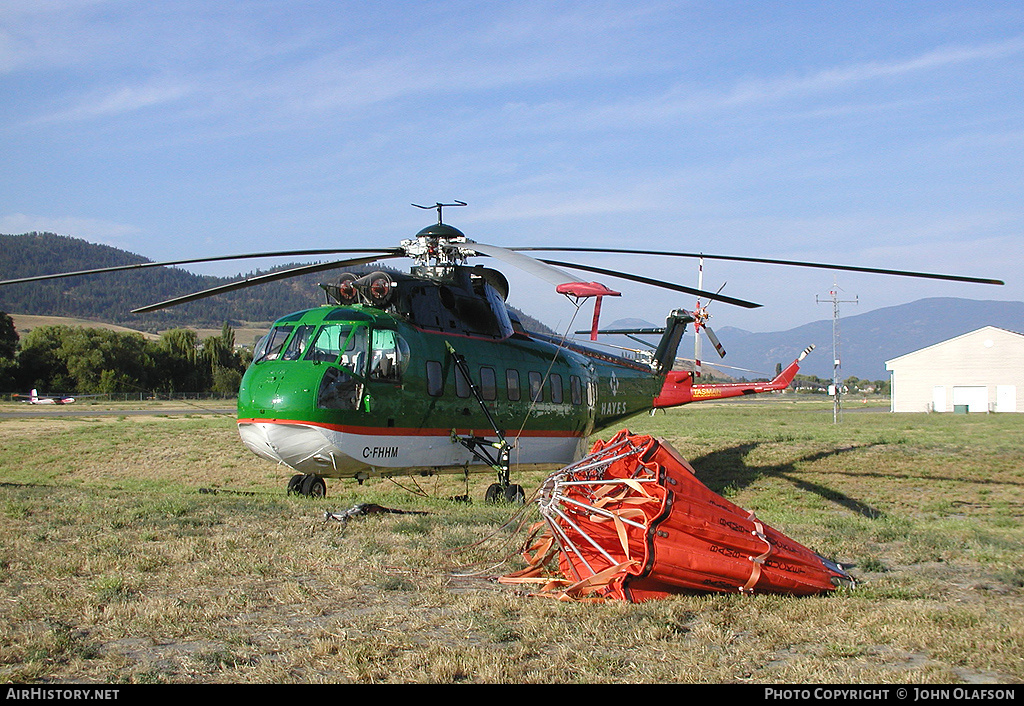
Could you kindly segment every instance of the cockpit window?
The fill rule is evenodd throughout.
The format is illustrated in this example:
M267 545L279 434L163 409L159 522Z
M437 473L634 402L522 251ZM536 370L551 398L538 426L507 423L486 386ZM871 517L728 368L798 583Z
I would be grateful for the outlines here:
M304 359L309 361L336 363L346 367L351 371L361 376L365 375L367 340L366 327L347 324L329 324L320 329L305 353Z
M259 341L254 352L253 362L259 362L263 360L273 360L279 357L282 348L286 340L293 330L293 326L274 326L270 332Z
M300 358L306 349L315 326L309 325L304 325L297 328L282 356L282 360L296 360Z

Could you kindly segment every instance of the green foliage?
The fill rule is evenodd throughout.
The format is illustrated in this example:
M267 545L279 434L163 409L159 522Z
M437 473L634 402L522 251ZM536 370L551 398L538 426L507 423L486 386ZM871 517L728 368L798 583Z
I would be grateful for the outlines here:
M13 320L7 313L0 311L0 389L6 389L12 386L14 381L14 373L16 366L15 357L17 352L19 339Z
M8 387L86 394L153 391L166 393L181 392L211 392L228 398L236 393L243 373L251 356L228 346L234 339L234 331L226 324L222 334L200 343L196 331L189 329L171 329L157 341L149 341L139 334L80 327L46 326L34 329L25 336L12 367Z
M111 330L76 327L63 330L60 346L56 353L74 382L76 391L86 394L136 391L145 388L150 367L146 341L141 335L118 333Z
M13 320L6 312L0 311L0 360L8 360L14 358L17 350L19 339Z

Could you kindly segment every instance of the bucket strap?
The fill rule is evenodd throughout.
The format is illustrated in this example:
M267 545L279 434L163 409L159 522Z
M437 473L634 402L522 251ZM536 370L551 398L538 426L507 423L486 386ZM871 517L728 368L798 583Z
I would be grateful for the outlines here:
M750 533L765 542L767 548L762 554L756 557L750 557L752 564L751 574L746 583L739 589L741 593L752 593L754 587L760 578L764 561L772 553L772 546L764 533L763 526L752 513L747 519L753 522L755 529Z

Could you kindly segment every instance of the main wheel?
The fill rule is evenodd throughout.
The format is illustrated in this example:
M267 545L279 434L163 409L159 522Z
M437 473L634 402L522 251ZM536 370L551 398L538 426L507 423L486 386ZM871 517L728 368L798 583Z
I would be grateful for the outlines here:
M322 498L326 497L326 483L320 476L311 474L304 477L301 488L301 493L306 496L316 498Z
M503 490L500 484L494 483L489 486L485 494L485 502L489 504L494 504L502 500L503 496Z
M287 485L287 494L289 495L302 493L302 483L305 477L303 474L297 474L292 476Z
M503 497L506 502L513 504L525 504L525 493L523 488L518 485L508 485L503 492Z

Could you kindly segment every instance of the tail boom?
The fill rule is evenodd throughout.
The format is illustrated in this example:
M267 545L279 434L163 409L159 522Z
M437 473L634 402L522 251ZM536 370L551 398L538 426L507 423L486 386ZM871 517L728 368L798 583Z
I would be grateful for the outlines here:
M791 384L799 369L799 363L815 348L812 344L802 352L799 357L771 381L750 383L693 384L693 374L689 371L670 371L667 375L660 393L653 401L653 408L664 408L678 406L694 402L728 398L774 391L783 390Z

